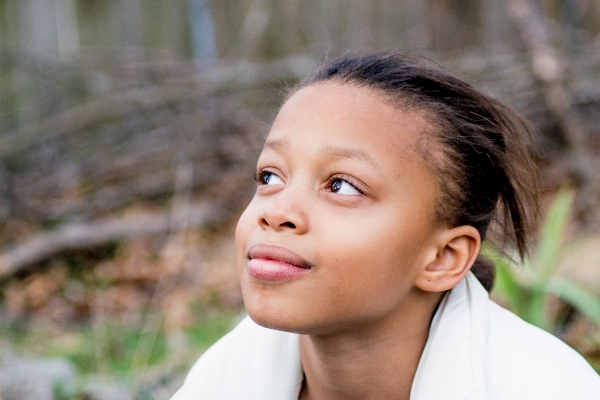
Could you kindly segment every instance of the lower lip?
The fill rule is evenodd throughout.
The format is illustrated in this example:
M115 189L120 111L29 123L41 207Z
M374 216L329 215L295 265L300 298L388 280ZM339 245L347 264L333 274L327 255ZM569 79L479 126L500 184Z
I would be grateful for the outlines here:
M280 261L264 259L252 259L247 262L247 269L250 276L258 279L272 281L281 281L288 280L305 275L311 269L300 267Z

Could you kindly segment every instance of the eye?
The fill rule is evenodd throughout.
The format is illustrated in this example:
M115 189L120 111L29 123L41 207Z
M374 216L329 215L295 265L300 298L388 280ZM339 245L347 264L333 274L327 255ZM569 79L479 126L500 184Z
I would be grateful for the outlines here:
M333 178L327 188L330 192L343 195L349 195L356 196L362 194L356 187L346 180L339 178Z
M260 171L257 171L255 175L255 179L258 183L260 185L279 185L283 184L283 182L279 176L278 176L274 173L264 170Z

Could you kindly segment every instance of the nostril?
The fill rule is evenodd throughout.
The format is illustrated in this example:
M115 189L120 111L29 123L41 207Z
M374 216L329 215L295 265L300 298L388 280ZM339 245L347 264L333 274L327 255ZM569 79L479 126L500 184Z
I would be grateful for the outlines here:
M296 227L293 223L289 222L284 222L286 223L282 223L281 226L286 226L292 228L296 228Z

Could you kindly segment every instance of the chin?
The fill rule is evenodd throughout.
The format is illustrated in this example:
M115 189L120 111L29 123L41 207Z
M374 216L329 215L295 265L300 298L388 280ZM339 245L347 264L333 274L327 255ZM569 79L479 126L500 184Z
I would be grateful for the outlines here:
M299 334L304 334L310 332L304 324L282 315L274 315L271 313L262 311L254 312L247 308L248 316L257 324L265 328Z
M256 299L257 296L252 296L244 295L244 303L248 314L255 323L266 328L288 332L299 333L304 330L301 321L298 321L297 318L292 317L293 313L282 308L281 305L276 302Z
M263 291L247 290L242 290L246 310L251 319L257 324L266 328L300 334L308 334L314 332L315 325L319 325L317 321L313 321L313 316L307 315L306 311L311 309L297 300L290 301L286 298Z
M263 312L256 313L251 311L247 309L248 314L253 321L257 324L263 327L275 330L283 331L287 332L298 333L297 326L284 319L278 318Z
M274 301L256 301L256 298L250 299L244 296L246 310L251 319L257 324L263 327L271 329L304 335L327 335L339 331L344 330L347 321L339 321L333 316L316 315L311 312L311 307L299 304L295 301L291 304L284 301L279 301L272 299Z

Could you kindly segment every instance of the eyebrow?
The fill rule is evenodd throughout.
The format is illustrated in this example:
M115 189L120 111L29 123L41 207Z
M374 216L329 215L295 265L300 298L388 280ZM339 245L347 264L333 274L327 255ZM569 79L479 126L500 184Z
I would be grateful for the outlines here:
M360 149L334 146L327 146L322 150L326 153L333 156L343 158L350 158L364 161L368 163L375 168L378 168L378 165L372 157L370 157L368 153Z
M268 140L265 142L264 149L280 150L287 147L287 142L286 142L282 140L275 139L271 139L273 140Z
M333 146L325 146L322 151L329 155L340 158L348 158L360 160L366 162L375 168L379 168L378 164L375 161L368 153L360 149L347 147ZM276 139L266 141L264 148L279 151L288 147L287 141Z

